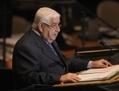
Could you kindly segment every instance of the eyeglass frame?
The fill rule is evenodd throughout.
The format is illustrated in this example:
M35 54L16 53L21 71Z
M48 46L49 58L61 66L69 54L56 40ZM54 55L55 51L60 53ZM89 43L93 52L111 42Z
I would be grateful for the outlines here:
M61 24L51 25L50 25L46 23L42 22L44 24L50 28L56 28L56 27L60 28L61 26Z

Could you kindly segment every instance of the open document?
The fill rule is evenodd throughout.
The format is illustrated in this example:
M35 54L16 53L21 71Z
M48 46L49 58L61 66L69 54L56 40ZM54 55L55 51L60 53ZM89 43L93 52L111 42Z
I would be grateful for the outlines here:
M101 80L106 80L117 74L119 71L119 65L114 65L112 66L111 66L107 68L91 69L89 69L81 72L77 75L82 79L79 81L88 81Z

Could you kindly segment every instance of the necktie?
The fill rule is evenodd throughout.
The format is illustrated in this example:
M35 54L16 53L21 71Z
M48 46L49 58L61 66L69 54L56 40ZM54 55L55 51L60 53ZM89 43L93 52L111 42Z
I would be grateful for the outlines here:
M50 43L48 44L56 55L57 55L57 54L52 45Z

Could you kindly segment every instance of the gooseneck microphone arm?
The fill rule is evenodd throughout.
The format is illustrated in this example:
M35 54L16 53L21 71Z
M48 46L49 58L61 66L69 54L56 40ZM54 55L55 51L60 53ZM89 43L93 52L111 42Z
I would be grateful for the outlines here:
M110 57L109 57L108 61L114 64L119 64L119 52L117 53L116 53L112 50L113 48L109 46L103 41L101 40L99 43L103 46L105 46L110 49L110 51L114 53L114 55L113 55ZM118 47L117 49L119 50Z

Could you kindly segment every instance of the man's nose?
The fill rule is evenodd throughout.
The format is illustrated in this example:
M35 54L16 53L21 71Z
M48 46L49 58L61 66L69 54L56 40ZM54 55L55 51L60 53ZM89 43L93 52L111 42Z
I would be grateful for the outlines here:
M57 27L56 30L58 32L60 32L60 27Z

